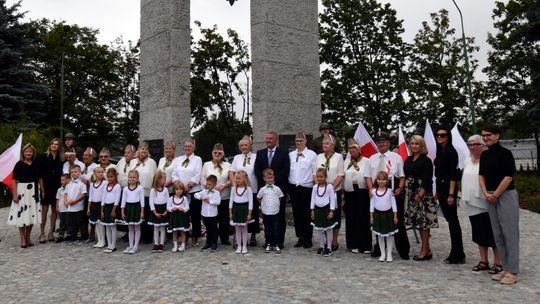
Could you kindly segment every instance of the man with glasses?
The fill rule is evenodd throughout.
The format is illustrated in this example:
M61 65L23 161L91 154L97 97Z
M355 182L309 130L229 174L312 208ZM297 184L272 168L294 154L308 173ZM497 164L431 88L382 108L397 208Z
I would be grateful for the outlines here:
M482 128L482 138L488 149L482 153L480 159L479 178L481 191L488 202L488 210L495 240L496 245L502 260L502 267L503 271L492 276L492 279L506 285L510 285L518 282L519 262L519 212L518 195L513 182L513 178L515 170L515 162L512 153L507 149L501 146L499 142L501 131L499 127L493 125Z

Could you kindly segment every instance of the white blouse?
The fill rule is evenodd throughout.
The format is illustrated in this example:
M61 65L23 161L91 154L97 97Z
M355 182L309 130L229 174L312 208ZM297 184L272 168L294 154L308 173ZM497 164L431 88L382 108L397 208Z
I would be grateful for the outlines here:
M157 191L157 190L153 188L150 190L149 201L150 210L154 211L155 209L155 205L160 205L167 204L167 202L169 198L169 192L167 188L166 187L161 190L163 191Z
M157 168L155 161L148 156L140 165L139 163L139 159L135 158L130 161L129 170L137 170L139 173L139 181L140 185L144 188L144 196L148 196L152 187L153 179L155 173Z
M253 193L250 187L244 188L245 187L240 187L236 189L236 187L232 189L229 202L229 208L233 208L233 204L236 203L243 203L248 202L248 209L251 210L253 209Z
M330 204L330 209L335 211L336 207L336 194L333 187L331 183L327 183L326 188L318 185L317 184L313 186L311 198L311 210L315 209L315 206L320 207L324 207Z
M94 172L92 171L98 166L96 163L92 163L88 165L83 165L83 167L81 167L81 180L85 181L88 183L87 185L91 184L92 177Z
M121 208L125 208L127 202L128 203L133 203L140 202L141 207L144 208L145 201L144 188L140 185L138 185L135 189L131 190L128 185L123 189L121 205Z
M258 183L257 178L254 171L254 166L256 158L256 153L250 152L246 154L239 154L235 156L231 165L230 171L234 173L241 170L246 172L248 177L249 183L250 188L255 192L252 193L257 193L258 187Z
M173 208L176 209L180 208L184 209L184 213L188 211L189 209L190 197L188 196L184 196L181 198L176 197L176 195L173 196L168 198L167 203L167 209L169 212L173 212Z
M127 186L128 184L129 163L129 162L126 161L125 157L124 157L120 159L120 160L117 164L118 178L117 176L118 182L122 188Z
M385 192L380 193L376 188L372 188L372 195L370 201L370 212L374 212L375 209L379 211L387 211L391 209L393 212L397 212L396 201L391 188L387 188Z
M472 161L470 157L465 160L464 165L461 184L461 194L462 200L466 205L469 216L471 216L487 212L488 207L488 203L485 199L479 185L479 162L475 164Z
M365 170L367 166L368 162L368 158L362 157L357 164L358 170L351 164L351 159L345 160L344 165L345 177L343 183L343 188L348 192L354 192L353 184L357 184L360 189L366 189L365 174Z
M69 170L70 166L69 162L65 161L63 165L63 174L70 174ZM85 167L84 163L83 163L77 159L75 159L73 163L73 165L79 165L80 169L81 167L81 172Z
M167 183L172 182L172 173L174 169L174 163L176 159L176 157L172 159L170 164L167 166L165 166L167 161L166 158L167 157L163 157L159 160L157 168L158 169L166 174L166 179ZM167 190L172 191L172 186L169 186Z
M317 169L322 168L327 169L327 182L333 184L334 180L339 176L345 176L344 169L344 163L343 156L339 153L334 153L330 159L329 168L326 168L326 158L324 153L322 153L317 156L316 161L316 166L313 175L315 175ZM336 187L335 191L340 191L343 183L341 183Z
M104 194L106 185L108 183L102 180L97 186L95 182L90 184L89 191L89 202L95 202L93 203L101 202L103 199Z
M205 162L202 168L201 179L201 183L205 183L208 176L213 175L217 177L217 185L222 185L228 182L228 172L230 171L231 165L230 163L223 161L220 165L222 169L220 173L219 168L215 166L215 164L211 161ZM221 200L229 199L230 195L230 186L228 187L224 187L220 192Z
M111 186L110 188L108 183L104 183L106 184L103 198L101 202L102 207L106 204L113 204L117 207L120 202L122 194L122 188L120 184L118 183L114 184L111 189Z
M290 184L303 187L310 188L313 186L313 173L316 169L316 164L317 154L311 150L305 148L300 155L298 149L295 150L289 153L290 163L290 171L288 181Z
M173 164L172 181L181 181L188 190L188 183L192 182L196 184L190 189L189 189L188 193L194 193L203 190L200 183L201 181L202 159L194 154L189 156L189 162L185 162L188 158L185 154L176 158Z

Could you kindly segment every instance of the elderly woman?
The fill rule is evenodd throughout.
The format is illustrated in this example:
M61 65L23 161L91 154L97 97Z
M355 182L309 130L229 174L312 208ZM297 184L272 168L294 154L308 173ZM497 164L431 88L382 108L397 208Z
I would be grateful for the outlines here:
M348 150L351 157L344 162L344 178L343 187L345 191L345 203L342 210L345 212L346 234L346 244L348 249L355 253L361 252L370 254L372 247L372 239L370 225L370 199L364 176L366 167L368 163L368 159L362 156L358 143L353 139L349 139L348 144Z
M138 171L139 175L139 183L144 189L145 201L144 212L145 216L150 214L149 197L150 191L152 187L153 178L157 168L155 161L151 158L149 152L147 143L143 141L140 145L137 151L137 157L131 160L129 167L129 171L134 170ZM143 243L151 243L153 236L153 227L148 226L147 222L143 222L141 229L141 236Z
M231 183L229 180L229 171L231 167L230 163L224 161L224 152L223 145L219 143L214 145L212 153L212 160L203 164L201 175L201 181L205 181L208 176L213 175L217 177L217 181L215 189L220 192L221 202L218 208L218 234L223 245L230 245L229 238L229 229L230 225L229 220L229 202L231 187Z
M433 165L431 159L427 157L427 148L423 137L416 135L412 135L410 142L411 155L404 161L404 171L406 178L406 206L405 223L411 226L415 229L419 230L421 237L421 248L419 253L412 258L416 261L432 260L432 255L429 243L430 233L430 228L438 228L437 211L437 205L433 197L432 188L433 190Z
M479 177L480 157L484 149L484 144L480 135L474 135L468 138L467 145L470 151L470 157L465 160L461 182L462 190L462 201L467 208L472 230L472 241L478 245L480 254L480 261L472 270L478 272L478 271L489 270L489 274L496 274L502 271L501 261L496 246L488 211L488 203L483 196L479 182ZM488 258L488 250L489 246L493 249L494 261L493 267L490 270Z
M8 224L15 226L19 229L20 237L20 244L21 248L26 248L33 245L30 239L31 232L33 225L41 223L41 208L39 204L44 195L44 189L43 182L40 176L40 171L38 166L34 159L36 155L36 149L29 143L22 147L21 160L16 163L13 172L13 199L8 218Z
M56 195L57 191L60 187L60 178L62 174L62 168L64 157L62 150L62 144L60 138L54 138L49 143L46 153L43 154L36 160L39 165L40 173L43 181L44 189L44 197L41 201L41 220L39 242L45 242L45 228L47 221L47 217L49 209L51 210L50 221L50 225L47 237L47 241L54 241L54 234L57 215L56 210Z
M191 237L192 235L192 246L196 247L199 245L198 238L201 237L201 206L202 202L194 197L194 194L202 190L201 183L202 159L194 154L195 148L195 141L191 139L184 141L184 154L176 159L172 175L173 184L176 180L182 182L191 198L190 203L190 208L189 213L192 226Z
M344 178L344 161L343 157L340 153L336 153L335 150L336 139L332 135L328 135L323 140L323 153L319 154L316 159L316 169L322 168L327 171L327 182L331 184L334 188L336 193L336 209L334 212L334 220L338 223L333 230L333 238L332 251L336 251L339 247L337 239L341 225L341 196L342 182ZM315 171L313 175L313 179L316 180Z
M110 152L108 148L104 147L105 148L102 148L99 154L99 166L103 168L106 176L107 170L109 170L111 168L118 168L114 164L110 162Z
M133 160L135 156L136 150L134 146L130 144L129 144L125 147L124 151L124 155L117 164L118 178L118 182L121 186L123 188L127 186L128 184L128 178L129 168L131 160Z
M158 168L161 172L165 172L166 176L166 187L168 187L169 193L172 197L173 193L172 188L172 173L174 168L173 163L176 158L175 154L176 146L175 142L171 140L165 143L164 152L164 157L161 158L158 163Z
M252 142L250 136L244 136L238 143L240 152L242 152L234 157L229 170L229 181L231 185L234 185L234 177L236 172L241 170L246 172L249 180L249 185L252 190L254 196L253 201L252 219L259 219L259 203L256 197L258 190L258 183L254 168L256 157L256 153L252 153ZM255 222L248 225L248 230L251 234L250 246L256 243L256 234L260 232L259 222Z

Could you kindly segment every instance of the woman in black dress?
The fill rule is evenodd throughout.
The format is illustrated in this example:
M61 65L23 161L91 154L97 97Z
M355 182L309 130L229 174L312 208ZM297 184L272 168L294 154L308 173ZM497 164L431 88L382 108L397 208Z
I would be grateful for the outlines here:
M459 181L458 155L452 144L451 134L449 128L439 127L436 131L435 135L437 143L437 150L436 157L434 161L436 182L436 189L439 203L449 227L451 242L451 250L449 256L443 260L448 264L461 264L465 263L465 256L463 248L462 233L457 212L457 204L455 197L457 194L457 181Z
M45 243L45 228L47 221L47 217L49 209L51 210L49 231L47 237L47 241L54 241L54 232L57 215L56 210L56 195L57 191L60 187L60 178L62 174L62 167L64 162L61 141L59 138L53 138L50 142L46 152L37 159L41 176L43 181L44 191L44 197L41 201L41 218L39 242L41 243Z
M40 171L38 165L34 160L36 153L35 147L28 143L23 147L22 151L21 160L16 163L13 172L13 179L14 183L13 192L13 199L8 218L8 224L18 227L20 234L20 240L21 248L26 248L33 245L30 239L31 232L33 225L41 223L41 208L39 204L40 200L44 194L43 189L43 183L40 177Z

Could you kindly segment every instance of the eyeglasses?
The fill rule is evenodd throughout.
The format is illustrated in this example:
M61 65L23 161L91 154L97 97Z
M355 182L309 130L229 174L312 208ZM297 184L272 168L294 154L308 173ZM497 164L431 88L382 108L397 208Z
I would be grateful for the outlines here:
M447 137L447 133L437 133L436 136L438 138L445 138Z
M482 146L482 144L478 143L470 143L472 144L467 144L468 147Z

